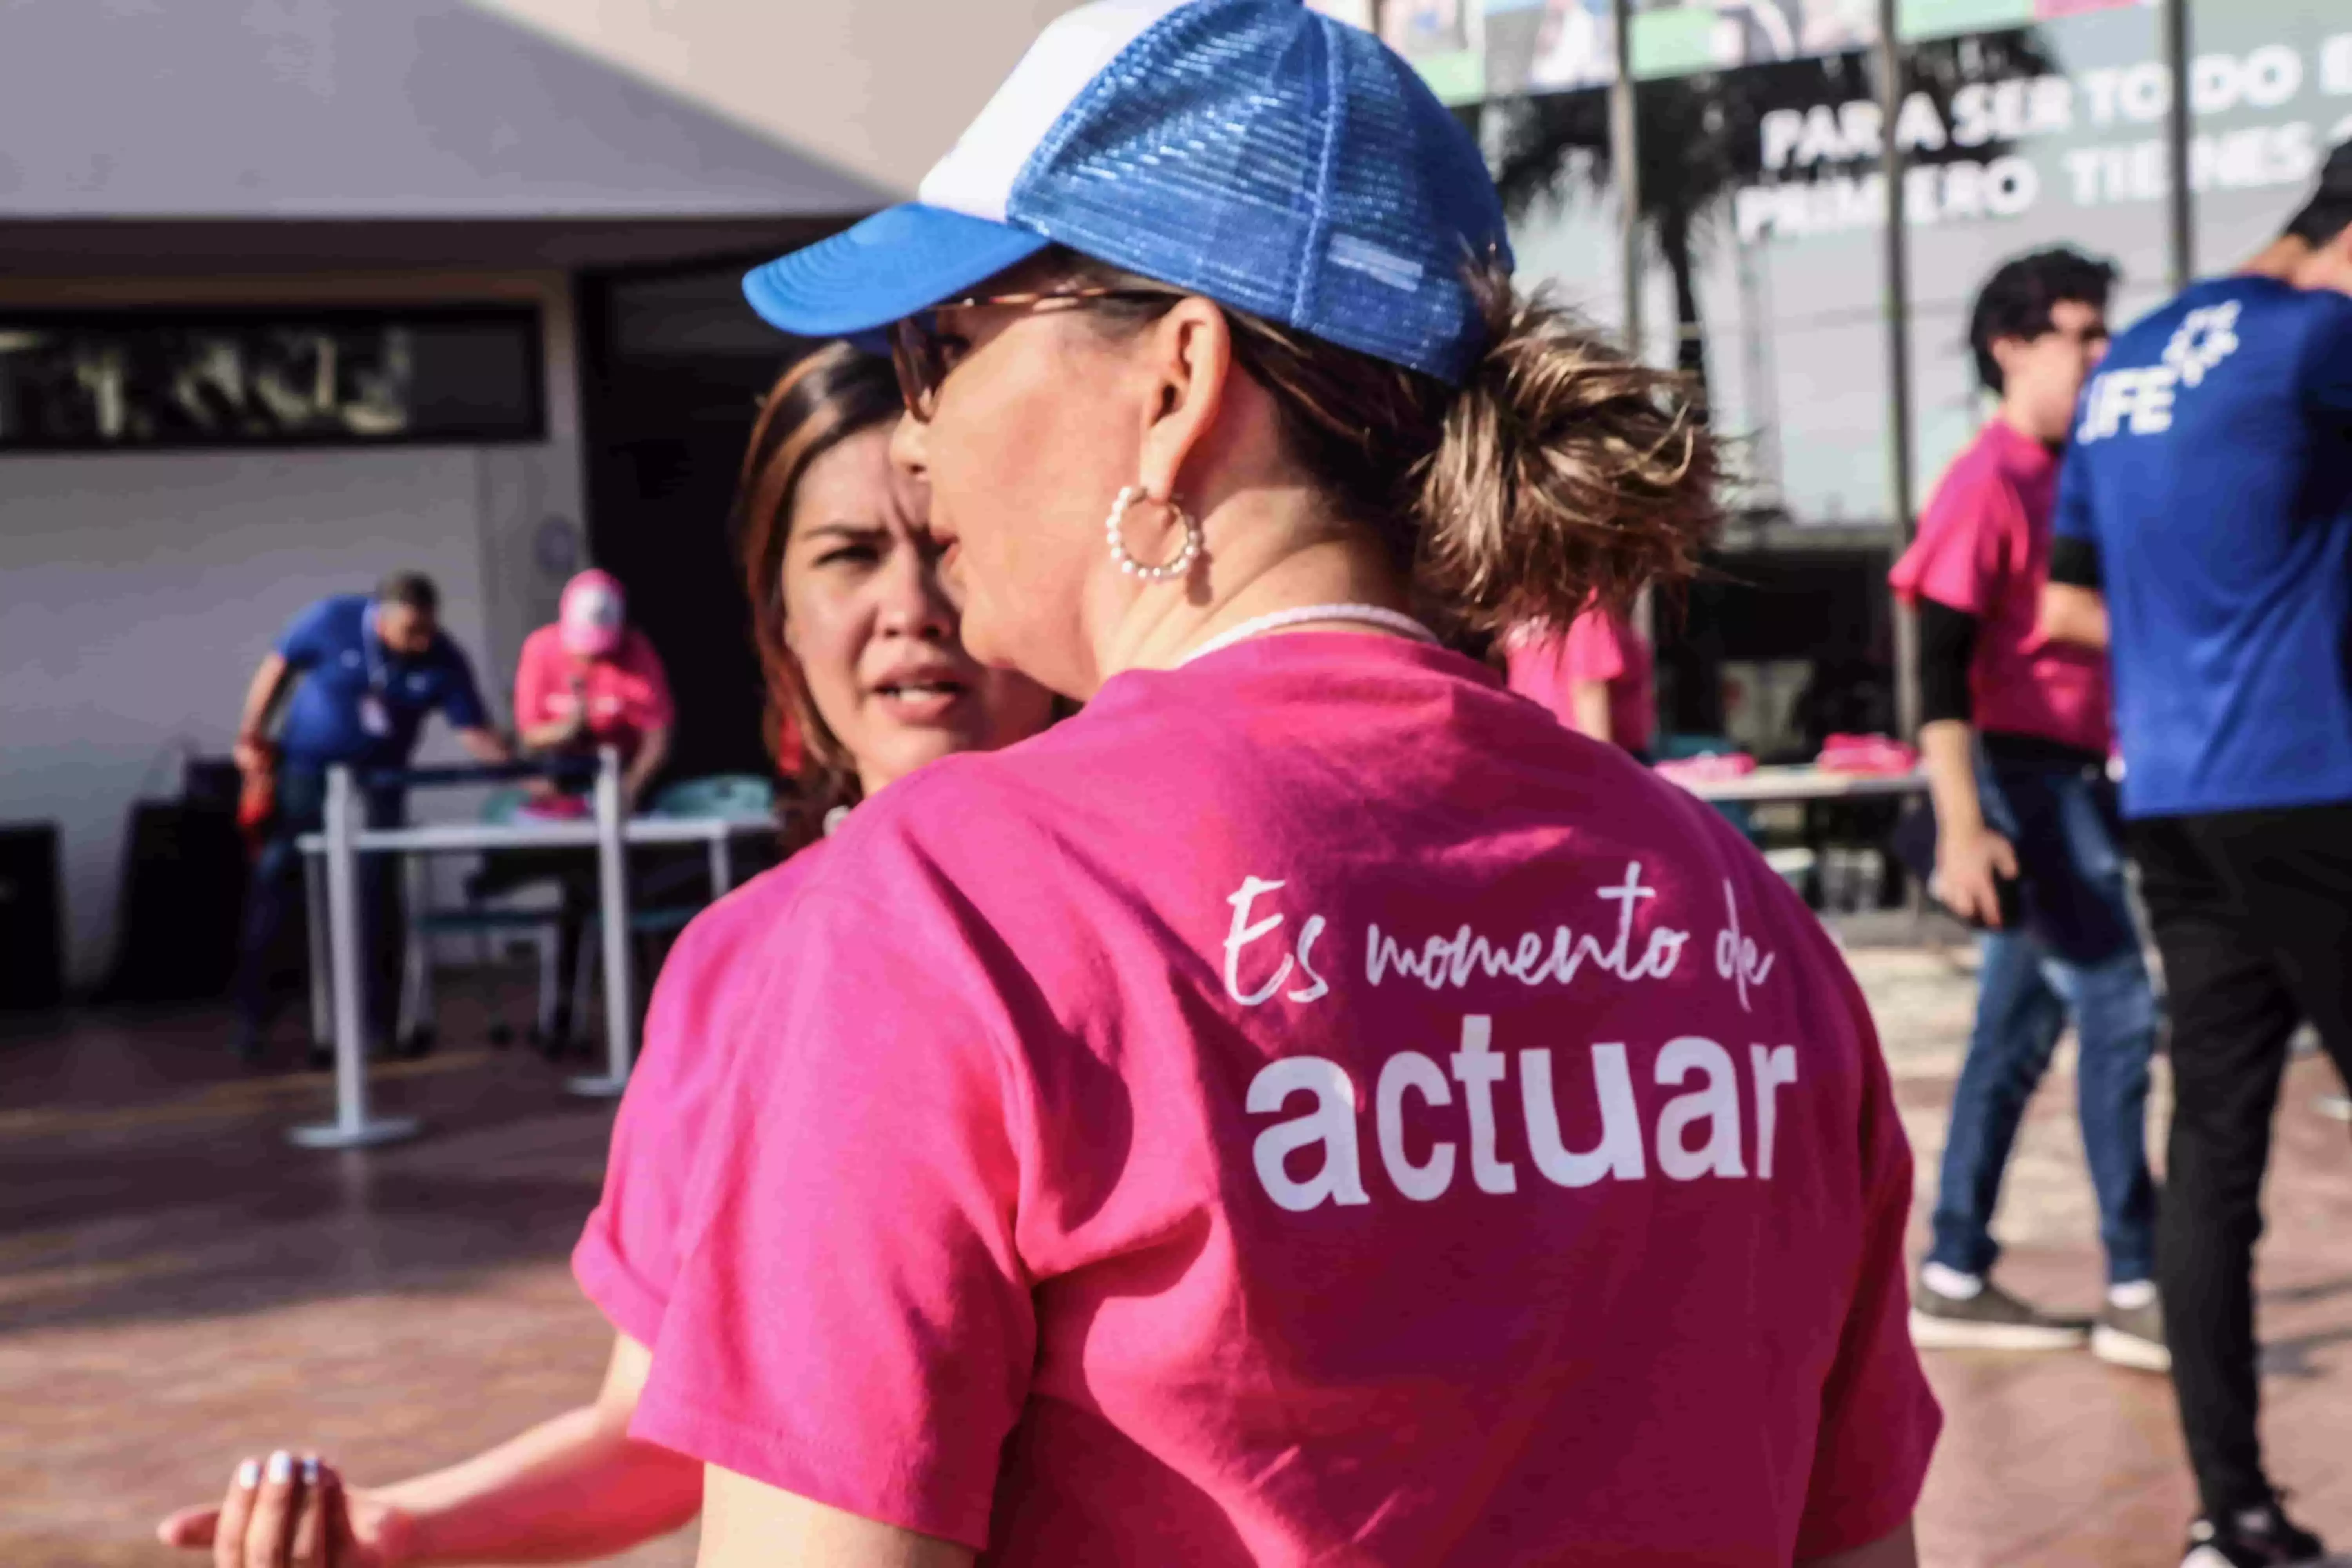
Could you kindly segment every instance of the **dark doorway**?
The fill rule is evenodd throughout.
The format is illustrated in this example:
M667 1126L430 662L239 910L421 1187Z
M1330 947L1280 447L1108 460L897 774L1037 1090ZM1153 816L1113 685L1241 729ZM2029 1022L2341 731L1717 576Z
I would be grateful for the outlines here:
M740 467L759 402L782 369L807 347L761 322L741 299L739 280L758 257L683 269L587 276L581 281L588 531L593 559L625 584L631 618L654 642L667 668L679 711L669 778L772 770L761 739L761 687L729 521Z
M1884 549L1816 548L1801 550L1726 552L1713 555L1680 605L1661 605L1657 623L1662 728L1667 731L1714 736L1727 731L1725 666L1804 665L1807 677L1790 721L1797 736L1791 753L1767 761L1809 760L1829 732L1891 732L1894 727L1891 618L1885 582L1890 558Z

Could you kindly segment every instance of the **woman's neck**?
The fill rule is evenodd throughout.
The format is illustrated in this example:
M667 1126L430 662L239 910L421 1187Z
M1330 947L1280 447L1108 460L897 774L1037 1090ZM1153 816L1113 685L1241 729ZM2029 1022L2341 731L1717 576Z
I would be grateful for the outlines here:
M1130 668L1172 668L1201 646L1258 617L1319 605L1367 605L1402 612L1409 606L1409 587L1391 563L1385 547L1362 528L1326 521L1305 492L1277 491L1234 499L1204 521L1204 563L1186 584L1156 584L1134 595L1096 640L1097 668L1101 680ZM1286 626L1281 631L1315 629L1318 622Z

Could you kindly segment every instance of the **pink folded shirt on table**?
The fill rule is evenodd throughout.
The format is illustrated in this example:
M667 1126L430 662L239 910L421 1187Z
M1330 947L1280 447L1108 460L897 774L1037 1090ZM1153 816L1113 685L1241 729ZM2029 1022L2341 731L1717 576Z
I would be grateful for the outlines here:
M1682 785L1718 782L1743 777L1754 773L1759 763L1753 756L1744 752L1712 752L1691 757L1669 760L1655 763L1654 771L1665 779Z
M1827 739L1815 764L1821 771L1849 774L1897 775L1911 773L1918 767L1919 754L1914 747L1884 735L1832 734Z

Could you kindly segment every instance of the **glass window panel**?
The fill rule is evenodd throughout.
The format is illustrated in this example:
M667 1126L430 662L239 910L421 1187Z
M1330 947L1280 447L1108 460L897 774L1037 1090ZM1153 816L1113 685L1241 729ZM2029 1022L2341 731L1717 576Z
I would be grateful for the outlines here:
M1511 219L1511 237L1519 279L1528 285L1548 284L1569 304L1612 334L1622 333L1623 297L1621 202L1609 155L1609 94L1605 88L1490 101L1481 122L1484 140Z
M162 314L31 313L0 317L0 451L430 442L497 442L541 439L543 423L538 317L527 309L404 312L336 312L301 318L243 311Z
M2328 148L2352 139L2352 6L2293 0L2191 0L2189 16L2192 141L2193 241L2196 269L2204 276L2231 270L2267 244L2301 206Z
M1703 380L1717 429L1741 444L1745 483L1737 498L1741 509L1804 524L1884 527L1892 516L1886 499L1886 392L1874 148L1838 132L1841 111L1873 96L1864 56L1849 52L1639 83L1636 96L1647 264L1644 269L1645 358L1679 366ZM1798 143L1798 132L1809 123L1832 134Z
M1485 41L1482 0L1383 0L1378 10L1380 35L1397 53L1412 64L1440 100L1450 104L1475 103L1485 96Z
M1909 95L1897 132L1915 166L1906 176L1915 508L1925 504L1939 474L1989 417L1991 398L1980 391L1967 336L1969 311L1984 281L2006 259L2064 245L2115 263L2122 276L2110 314L2119 327L2169 295L2162 141L2168 94L2155 8L2132 4L2057 16L2013 28L1915 42L1905 48Z

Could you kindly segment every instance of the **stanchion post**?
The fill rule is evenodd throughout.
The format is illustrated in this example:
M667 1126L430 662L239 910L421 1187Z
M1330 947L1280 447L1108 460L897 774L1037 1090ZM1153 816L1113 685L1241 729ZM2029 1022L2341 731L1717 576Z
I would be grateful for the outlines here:
M1640 178L1637 88L1633 70L1633 0L1612 0L1615 72L1611 88L1609 136L1611 174L1618 188L1620 203L1619 247L1622 269L1622 332L1627 351L1636 362L1646 362L1643 318L1642 190Z
M315 1047L330 1047L334 1037L330 930L322 855L305 852L301 856L306 908L306 931L310 967L310 1040Z
M1914 463L1907 248L1906 160L1897 136L1906 85L1897 0L1878 0L1877 73L1883 136L1880 165L1884 184L1884 223L1882 231L1883 317L1888 391L1887 482L1897 555L1910 543L1915 525L1912 506ZM1916 622L1909 609L1899 603L1893 605L1898 732L1916 741L1921 705Z
M573 1078L566 1086L576 1094L598 1098L616 1097L625 1089L634 1058L635 995L625 838L625 810L617 751L609 746L601 747L593 797L597 840L608 1061L605 1076Z
M2192 98L2189 62L2189 22L2188 0L2159 0L2158 12L2161 51L2172 85L2164 138L2168 178L2166 219L2168 281L2174 292L2184 289L2194 280L2196 268L2190 162Z
M331 1123L299 1126L289 1131L288 1139L298 1146L315 1149L348 1149L372 1146L413 1137L420 1125L412 1118L373 1119L369 1116L363 968L362 963L358 858L353 824L356 804L350 767L338 763L328 770L324 823L330 960L333 979L336 1120Z

